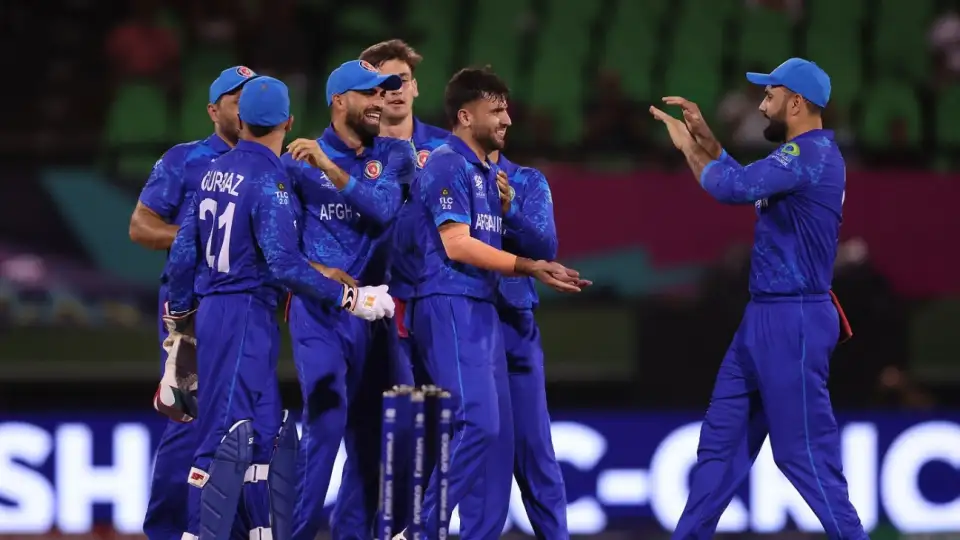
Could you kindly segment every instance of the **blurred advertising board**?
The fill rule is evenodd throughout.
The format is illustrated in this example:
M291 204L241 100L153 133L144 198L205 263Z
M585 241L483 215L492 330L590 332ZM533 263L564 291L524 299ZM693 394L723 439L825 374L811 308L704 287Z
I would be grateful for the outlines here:
M151 413L0 415L0 533L22 536L55 530L69 534L90 534L104 526L123 534L138 534L146 506L153 451L163 427L163 419ZM594 535L605 531L672 528L685 504L687 478L695 459L700 420L697 414L598 411L582 412L567 411L554 414L553 434L557 457L563 464L568 496L568 522L573 535ZM905 533L960 532L960 412L946 414L872 413L840 415L844 467L849 483L851 497L869 531L888 525ZM742 492L734 499L720 522L721 533L772 533L793 529L814 533L821 530L815 518L776 467L768 445L763 450ZM505 532L529 534L531 530L515 487ZM328 510L335 499L344 458L342 448L326 500Z
M635 280L643 272L657 274L684 270L691 265L706 265L719 260L732 245L752 242L755 213L753 205L736 207L720 204L704 192L689 172L646 171L623 173L600 172L569 166L548 166L544 169L549 179L553 196L562 261L578 261L641 247L647 267L620 272ZM939 296L960 292L960 252L937 238L952 238L960 234L960 215L951 205L960 198L960 178L928 172L926 171L848 171L841 239L860 237L866 241L872 261L902 295L914 296Z

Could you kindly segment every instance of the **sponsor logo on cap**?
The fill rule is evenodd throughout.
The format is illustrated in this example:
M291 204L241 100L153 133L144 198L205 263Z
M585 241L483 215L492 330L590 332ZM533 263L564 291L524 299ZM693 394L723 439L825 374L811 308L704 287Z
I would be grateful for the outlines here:
M368 71L375 73L379 73L379 71L371 64L368 61L362 60L359 63L360 67Z
M257 74L252 70L245 66L239 66L236 70L237 74L245 78L249 78L254 76Z

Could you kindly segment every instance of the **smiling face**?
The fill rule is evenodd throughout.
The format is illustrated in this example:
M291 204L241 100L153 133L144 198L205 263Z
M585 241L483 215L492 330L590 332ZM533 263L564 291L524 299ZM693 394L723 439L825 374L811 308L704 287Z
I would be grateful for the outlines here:
M487 153L502 150L505 145L505 136L508 128L512 123L507 110L507 102L504 97L491 95L467 104L460 112L460 122L470 130L471 135Z
M347 125L359 135L371 137L379 135L381 117L384 107L385 91L379 87L374 89L349 91L341 95L345 109L345 120Z

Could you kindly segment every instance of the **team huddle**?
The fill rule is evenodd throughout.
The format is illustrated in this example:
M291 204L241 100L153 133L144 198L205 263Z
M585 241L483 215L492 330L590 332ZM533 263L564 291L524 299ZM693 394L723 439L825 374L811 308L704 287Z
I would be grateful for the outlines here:
M371 538L377 515L381 392L395 385L430 385L446 389L453 397L454 428L447 486L428 485L423 500L423 530L437 531L438 495L450 509L461 503L461 535L470 538L498 537L505 521L515 470L537 533L546 538L566 538L564 486L550 441L539 336L532 315L538 301L533 279L562 292L578 292L591 283L555 261L557 244L549 186L541 172L514 164L501 155L509 123L507 86L489 69L463 69L452 77L445 91L445 110L452 132L425 124L413 117L412 104L418 93L414 72L422 58L401 40L373 45L329 74L326 95L332 122L319 139L298 139L283 146L294 121L285 84L244 67L226 68L211 86L208 111L216 131L209 139L173 146L154 167L131 220L131 237L146 246L169 250L160 293L164 372L154 403L170 420L159 445L144 532L152 539L197 538L314 539L324 524L322 511L341 440L348 456L330 524L334 538ZM304 405L301 436L281 404L276 373L280 335L275 313L284 303ZM393 517L401 530L410 518L400 512Z
M318 139L283 140L295 121L285 83L238 66L227 69L211 84L208 111L216 132L207 139L173 146L155 165L131 219L131 238L149 248L169 250L160 292L163 375L153 404L170 419L158 447L144 531L151 540L314 539L324 524L322 512L341 441L347 456L330 523L333 539L371 539L379 510L381 396L391 387L429 386L450 392L453 431L443 480L427 482L419 510L392 514L401 538L444 538L443 513L459 505L463 539L498 538L506 519L514 475L537 538L567 539L565 487L551 442L539 332L533 315L538 303L535 280L560 292L575 293L592 284L558 262L551 192L541 171L514 164L501 154L510 123L507 86L491 69L462 69L448 81L443 106L451 132L419 122L413 115L419 54L399 39L374 45L329 74L325 91L332 122ZM663 100L682 109L682 120L651 107L706 192L723 203L755 205L757 224L750 285L752 299L721 367L703 426L688 501L673 538L710 538L769 434L776 463L814 511L830 538L866 539L840 467L839 438L826 386L830 354L851 332L830 286L845 193L845 162L819 114L830 98L830 78L814 63L794 57L769 74L746 74L751 82L767 87L760 111L771 121L764 136L782 145L767 158L744 167L727 154L706 125L696 105L678 96ZM280 402L277 374L280 333L276 311L284 306L303 400L301 436Z

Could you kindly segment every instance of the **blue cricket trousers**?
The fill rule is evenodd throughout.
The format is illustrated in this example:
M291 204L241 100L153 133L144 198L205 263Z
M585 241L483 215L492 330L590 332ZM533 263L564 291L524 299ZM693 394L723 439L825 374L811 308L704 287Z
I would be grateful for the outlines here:
M712 538L722 513L744 481L765 439L769 434L775 463L812 509L831 539L859 540L868 538L849 499L846 480L842 472L839 435L827 387L829 360L839 337L839 315L828 295L802 297L757 297L747 306L742 322L720 366L710 404L701 428L697 462L692 472L688 500L673 536L675 540Z
M512 466L512 471L520 489L525 510L537 539L561 540L569 538L566 515L566 493L560 466L555 455L551 434L551 423L547 405L544 370L544 357L538 328L533 311L501 307L499 312L509 375L509 389L512 408L515 447L513 455L499 456L498 462ZM460 506L461 527L471 529L479 517L477 513L484 508L482 504L475 504L473 493Z
M414 300L411 329L427 381L449 391L453 397L454 431L451 443L447 500L448 512L461 503L478 506L467 509L461 507L460 512L476 516L466 528L461 527L460 536L463 540L498 538L506 520L512 483L512 458L505 461L501 457L513 455L513 422L505 354L499 319L494 304L465 297L440 295ZM439 492L435 468L423 502L423 521L427 538L436 538L439 514L438 501Z
M397 336L393 321L387 319L370 323L353 316L339 308L293 297L290 304L289 323L294 355L304 403L298 468L301 472L293 536L295 540L313 540L323 526L323 508L340 442L344 441L347 457L341 480L341 485L331 517L331 532L334 539L370 539L378 505L381 398L391 379L388 364L396 348Z
M275 307L250 294L207 295L201 301L196 314L196 328L198 363L198 418L194 422L201 438L195 453L193 466L206 472L223 437L235 422L246 419L251 420L254 437L253 464L269 465L282 420L282 410L277 375L280 336ZM260 527L269 527L269 496L265 482L252 482L243 485L242 509L238 512L249 530ZM200 489L190 488L189 533L199 534Z

